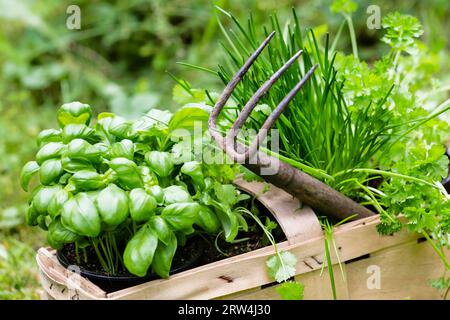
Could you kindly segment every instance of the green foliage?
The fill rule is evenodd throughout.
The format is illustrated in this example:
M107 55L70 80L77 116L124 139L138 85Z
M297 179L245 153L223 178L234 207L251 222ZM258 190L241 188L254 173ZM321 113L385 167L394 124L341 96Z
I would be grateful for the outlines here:
M296 274L296 268L297 258L291 253L287 251L282 252L278 255L273 256L267 260L267 264L268 270L269 275L277 281L280 282L286 281L292 277Z
M351 14L355 12L358 8L358 4L356 2L349 0L334 0L330 8L332 12L337 13L347 14Z
M424 33L423 28L418 19L415 17L407 15L402 15L398 12L394 12L389 14L383 18L382 25L386 32L384 36L381 40L391 46L393 49L403 51L408 51L415 46L415 40L420 37Z
M303 300L304 294L304 285L300 283L296 282L289 281L282 283L278 288L277 286L276 290L280 295L283 300Z
M161 276L168 277L172 261L180 239L180 245L184 244L186 237L200 232L215 237L224 235L226 241L232 242L241 230L248 231L248 226L239 206L242 201L248 200L249 196L241 194L232 183L239 170L237 164L210 164L194 159L192 142L187 150L190 157L184 162L174 162L172 148L177 145L180 138L191 142L196 138L189 135L173 135L178 130L184 129L191 134L197 122L204 123L206 114L203 108L185 107L173 114L154 109L133 122L110 113L101 113L96 122L89 126L91 110L88 105L77 103L64 104L57 114L62 131L61 142L55 130L49 130L38 136L40 148L36 156L38 161L25 164L21 177L21 184L26 190L33 175L40 174L40 183L32 193L26 221L30 225L37 225L47 231L47 239L50 245L57 249L68 243L75 243L75 247L85 248L91 246L104 270L113 274L124 268L138 276L145 276L151 269ZM64 131L71 127L73 134L64 135ZM200 132L200 138L207 140L209 136ZM66 165L74 161L83 165ZM52 139L42 139L51 135ZM209 148L210 143L203 146ZM126 244L123 251L122 243Z

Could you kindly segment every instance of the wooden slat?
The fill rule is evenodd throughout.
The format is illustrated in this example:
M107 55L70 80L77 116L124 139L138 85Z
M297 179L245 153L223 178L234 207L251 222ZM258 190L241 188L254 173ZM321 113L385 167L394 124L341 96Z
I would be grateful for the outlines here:
M106 293L97 286L88 280L64 268L58 261L55 254L55 250L48 248L40 248L37 253L36 260L40 270L40 279L45 291L49 295L55 299L60 299L64 300L71 299L83 300L88 299L101 299L106 297ZM70 290L67 288L73 286ZM71 282L68 281L70 276Z
M321 270L316 270L299 275L294 279L304 285L304 300L329 300L333 299L331 284L327 268L325 268L321 276ZM277 300L282 299L276 289L280 286L278 285L274 285L263 289L257 288L243 292L239 292L229 296L222 297L221 299L246 300ZM333 266L335 281L337 299L341 300L345 300L349 298L348 286L346 279L346 267L344 263L342 266L344 274L344 278L343 278L338 264Z
M429 280L441 277L444 271L444 267L440 259L427 242L417 243L417 241L413 241L398 246L380 251L372 254L369 258L356 261L347 265L350 299L443 299L442 293L430 286ZM375 266L379 267L380 277L380 288L368 288L367 281L372 274L368 272L368 266ZM447 251L447 259L450 259L450 251Z
M272 248L264 248L249 253L203 266L175 275L166 280L157 280L134 287L108 294L108 298L113 299L210 299L253 288L272 282L273 280L268 277L265 262L273 253ZM339 248L341 261L346 261L376 251L397 245L417 238L417 235L403 231L394 236L382 236L377 233L376 225L380 221L371 217L353 223L353 227L343 226L336 228L335 240ZM286 243L280 244L280 249L292 252L299 259L296 268L297 274L303 274L320 268L323 260L323 235L298 244L290 245ZM333 264L338 262L333 256ZM238 259L240 263L235 263Z
M322 235L322 229L316 215L310 207L302 206L299 200L283 190L270 184L256 181L248 182L239 177L235 182L238 187L256 197L273 215L282 229L287 238L289 244L298 243Z

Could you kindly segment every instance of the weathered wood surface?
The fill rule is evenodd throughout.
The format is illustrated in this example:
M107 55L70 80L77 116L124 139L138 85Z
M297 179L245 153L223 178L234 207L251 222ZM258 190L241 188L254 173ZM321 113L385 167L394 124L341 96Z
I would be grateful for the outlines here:
M366 299L439 298L439 292L429 287L428 279L439 277L442 267L438 258L427 243L417 243L418 235L403 231L393 236L380 236L376 230L376 226L379 222L378 215L343 224L335 229L334 236L338 249L340 260L343 264L345 279L342 278L339 267L334 265L338 299ZM89 281L63 268L57 261L54 250L41 248L36 256L41 272L41 281L48 296L55 299L258 299L276 299L280 297L273 286L267 286L274 282L268 277L265 261L275 253L272 247L266 247L255 251L232 257L177 274L165 280L156 280L133 287L107 294ZM254 195L272 212L287 236L287 241L278 244L279 250L288 250L297 257L296 279L305 284L305 299L331 299L331 289L327 270L320 276L324 254L324 239L317 218L312 210L307 207L301 208L299 201L280 189L271 185L268 193L262 193L264 185L260 183L237 181L237 185ZM367 280L370 275L366 272L371 265L380 265L381 289L367 289ZM332 251L332 260L335 265L338 261ZM67 278L72 280L68 287ZM365 257L357 261L353 259Z

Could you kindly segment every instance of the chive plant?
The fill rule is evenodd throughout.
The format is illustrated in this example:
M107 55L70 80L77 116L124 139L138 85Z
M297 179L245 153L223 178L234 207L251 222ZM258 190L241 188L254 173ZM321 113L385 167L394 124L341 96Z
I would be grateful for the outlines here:
M259 87L294 54L302 48L303 53L298 62L290 67L262 99L260 103L269 106L270 110L258 108L263 114L254 111L245 127L258 130L269 113L303 77L306 71L318 62L319 67L315 74L297 95L276 124L280 139L280 157L301 170L306 165L328 173L324 175L316 174L334 188L346 185L339 183L349 178L352 173L332 178L333 174L340 172L347 172L353 168L367 167L370 161L396 133L395 127L389 125L391 114L388 109L383 107L389 92L381 99L356 108L348 106L342 91L344 83L336 78L337 72L334 66L336 54L329 51L328 36L323 47L319 43L311 30L302 31L295 10L293 10L293 25L288 24L282 29L277 16L272 16L270 28L264 28L264 32L267 36L274 29L277 33L263 54L256 61L233 93L233 98L237 104L237 110L227 112L236 115ZM227 83L248 57L258 46L262 37L258 34L251 16L245 26L230 14L226 13L232 20L236 28L227 31L222 27L226 41L223 45L226 55L226 63L220 66L218 74L224 83Z

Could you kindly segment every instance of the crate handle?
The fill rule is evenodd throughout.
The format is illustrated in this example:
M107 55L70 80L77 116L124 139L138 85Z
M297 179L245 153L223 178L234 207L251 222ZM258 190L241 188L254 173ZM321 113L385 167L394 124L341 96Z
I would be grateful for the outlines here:
M314 238L323 236L323 232L318 219L313 210L307 206L303 206L299 200L283 190L269 183L253 181L251 182L245 181L242 177L238 177L234 182L238 188L256 197L272 214L275 218L285 234L290 245ZM267 186L269 186L267 191Z

